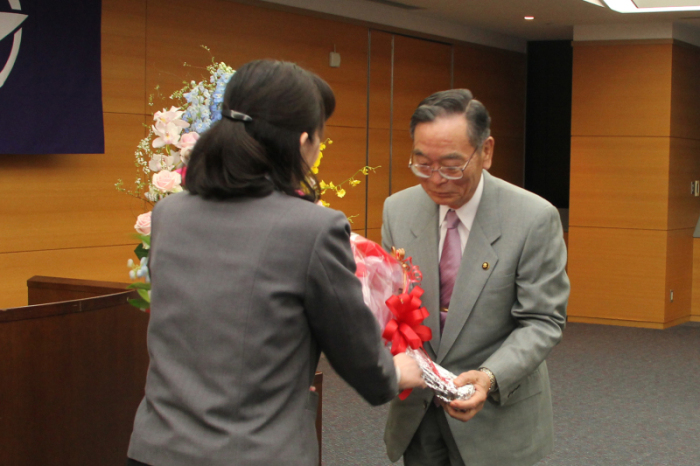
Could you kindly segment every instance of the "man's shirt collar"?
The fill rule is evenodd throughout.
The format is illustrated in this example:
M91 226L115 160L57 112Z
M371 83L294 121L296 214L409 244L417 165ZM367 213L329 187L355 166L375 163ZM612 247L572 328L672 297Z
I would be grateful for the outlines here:
M469 201L459 208L455 210L462 224L466 227L468 231L471 231L472 227L480 202L483 193L484 183L484 177L482 172L478 186L473 196ZM439 205L439 217L440 221L439 226L442 227L447 213L451 208L446 205Z

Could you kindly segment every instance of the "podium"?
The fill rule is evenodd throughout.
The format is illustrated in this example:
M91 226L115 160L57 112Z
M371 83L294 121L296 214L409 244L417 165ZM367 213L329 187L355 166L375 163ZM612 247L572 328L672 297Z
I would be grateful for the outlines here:
M143 397L148 361L146 342L148 315L129 305L127 299L136 297L136 291L125 289L128 284L35 276L28 280L28 306L0 310L0 434L0 464L24 466L79 466L97 464L105 466L123 466L126 462L126 453L137 407ZM316 421L320 460L322 424L322 408L320 404ZM317 372L314 383L322 401L323 374Z

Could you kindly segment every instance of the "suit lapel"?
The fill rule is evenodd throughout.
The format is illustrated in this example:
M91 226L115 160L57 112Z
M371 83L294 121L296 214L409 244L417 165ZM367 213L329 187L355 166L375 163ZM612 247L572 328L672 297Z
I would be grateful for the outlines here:
M411 225L411 231L414 238L412 244L406 245L407 255L411 256L414 264L420 268L423 278L421 286L425 291L421 299L423 304L429 312L429 316L425 319L424 324L432 330L432 340L426 344L428 350L432 350L432 356L436 357L440 342L439 317L439 274L438 251L439 240L438 219L439 208L421 188L420 200L413 207L416 215Z
M437 362L439 363L444 359L459 335L474 307L498 261L498 257L492 245L501 235L498 213L498 191L490 174L484 170L484 189L480 203L462 259L460 269L457 276L443 335L438 347ZM439 291L439 280L436 287ZM489 266L484 268L485 262Z

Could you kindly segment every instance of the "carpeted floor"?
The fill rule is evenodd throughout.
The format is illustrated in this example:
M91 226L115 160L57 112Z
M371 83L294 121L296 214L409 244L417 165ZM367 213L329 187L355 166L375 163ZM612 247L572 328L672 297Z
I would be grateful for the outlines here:
M700 466L700 324L690 323L661 331L631 328L580 324L568 324L562 343L554 349L548 360L553 394L555 434L555 451L538 465L545 466L574 466L661 465ZM321 359L320 369L324 371L324 401L323 464L330 466L378 466L389 465L382 438L387 406L372 408L365 402L335 374L326 360Z

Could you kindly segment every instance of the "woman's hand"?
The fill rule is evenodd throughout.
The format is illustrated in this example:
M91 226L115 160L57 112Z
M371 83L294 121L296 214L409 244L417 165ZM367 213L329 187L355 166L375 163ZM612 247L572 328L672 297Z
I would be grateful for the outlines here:
M396 367L400 372L399 389L402 390L413 388L424 388L426 385L422 378L422 371L414 359L404 353L394 356L394 363Z

